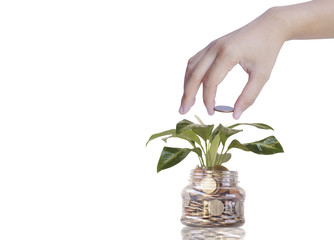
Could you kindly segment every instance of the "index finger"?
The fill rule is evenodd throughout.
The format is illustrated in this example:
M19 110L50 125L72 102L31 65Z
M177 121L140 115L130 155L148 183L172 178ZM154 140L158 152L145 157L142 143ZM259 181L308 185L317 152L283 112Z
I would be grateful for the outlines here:
M204 77L208 69L209 69L213 62L217 54L209 50L208 51L196 65L197 66L189 66L189 63L188 65L185 77L184 84L184 91L183 96L181 102L180 113L183 114L187 113L193 104L194 104L196 95Z

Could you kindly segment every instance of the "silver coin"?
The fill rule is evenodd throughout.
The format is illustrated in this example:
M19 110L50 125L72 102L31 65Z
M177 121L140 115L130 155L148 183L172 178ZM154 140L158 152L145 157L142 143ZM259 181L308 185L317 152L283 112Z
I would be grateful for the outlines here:
M242 217L244 214L244 208L243 203L239 201L240 202L237 202L235 206L235 210L238 216Z
M235 111L234 110L234 108L229 106L228 106L218 105L220 106L215 106L214 109L215 111L227 113Z
M210 215L214 216L218 216L222 214L224 211L224 206L223 202L222 202L218 200L213 200L209 202L209 211Z

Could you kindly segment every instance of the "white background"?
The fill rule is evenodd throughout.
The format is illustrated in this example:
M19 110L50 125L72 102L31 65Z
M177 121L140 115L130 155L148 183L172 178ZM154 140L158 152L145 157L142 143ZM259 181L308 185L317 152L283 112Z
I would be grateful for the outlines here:
M246 191L246 239L331 239L334 209L333 180L333 132L332 95L334 41L329 40L291 41L284 45L270 79L254 105L236 122L231 115L216 113L213 117L208 116L201 99L201 88L194 108L185 116L178 115L178 110L182 94L184 73L188 59L213 40L244 25L272 6L294 3L286 0L271 0L197 1L193 0L143 1L13 1L0 1L0 239L181 239L181 189L187 185L190 170L198 164L196 156L190 154L186 160L174 168L156 174L156 165L164 143L158 139L145 147L145 143L151 134L174 127L176 123L184 118L195 121L194 114L199 115L205 123L226 125L238 122L264 122L276 128L274 134L286 149L284 154L263 157L234 150L232 161L226 165L229 169L239 171L241 185ZM235 67L218 89L217 104L233 105L247 79L247 75L239 67ZM249 135L240 134L241 140L273 134L248 128ZM171 146L177 142L170 141Z

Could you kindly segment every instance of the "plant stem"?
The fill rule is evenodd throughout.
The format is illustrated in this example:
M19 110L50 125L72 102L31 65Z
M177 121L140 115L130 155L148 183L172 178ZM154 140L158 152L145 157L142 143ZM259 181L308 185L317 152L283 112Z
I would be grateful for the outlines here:
M203 168L204 163L203 158L199 156L198 157L201 165Z
M198 156L199 158L199 162L200 160L201 167L204 167L204 163L202 158Z
M220 165L221 165L228 151L227 149L220 161Z
M220 156L217 163L217 165L221 165L221 163L220 162L222 157L221 156L222 156L225 145L223 143L223 145Z
M203 126L205 125L197 115L194 115L198 122Z
M205 141L205 153L204 151L206 160L206 166L209 167L209 161L208 156L209 158L208 153L208 148L207 141Z
M202 166L205 166L204 162L203 157L200 157ZM199 146L204 154L205 154L205 153L204 149L202 145L199 145Z
M198 156L200 163L202 167L204 166L204 162L202 157ZM195 143L193 143L189 141L189 142L195 150L196 147L197 148ZM204 150L202 146L202 145L199 144L199 145L203 152L204 152Z

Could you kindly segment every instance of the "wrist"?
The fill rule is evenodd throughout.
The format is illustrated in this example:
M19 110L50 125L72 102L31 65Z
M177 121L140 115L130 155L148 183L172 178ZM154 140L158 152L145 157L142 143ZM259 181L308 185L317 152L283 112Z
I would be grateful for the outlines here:
M334 20L333 16L334 10L334 1L330 0L320 0L318 1L313 1L292 5L272 8L267 11L270 15L272 20L275 24L280 30L284 37L285 41L289 40L300 39L311 39L330 38L334 38Z
M292 30L291 23L288 18L285 11L284 7L273 7L269 9L263 14L263 15L269 23L271 28L274 32L277 38L281 40L284 43L286 41L290 40L292 35Z

